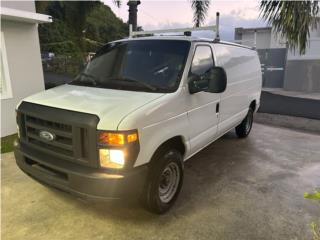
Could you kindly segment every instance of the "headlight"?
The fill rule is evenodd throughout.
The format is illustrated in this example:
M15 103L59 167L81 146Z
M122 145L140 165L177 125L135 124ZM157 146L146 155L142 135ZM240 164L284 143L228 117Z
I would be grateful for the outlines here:
M124 167L125 163L125 154L123 150L115 149L99 149L100 166L108 168L120 169Z
M120 169L127 167L133 166L135 160L138 154L139 150L139 139L137 130L130 131L98 131L98 148L99 154L100 166L105 168Z

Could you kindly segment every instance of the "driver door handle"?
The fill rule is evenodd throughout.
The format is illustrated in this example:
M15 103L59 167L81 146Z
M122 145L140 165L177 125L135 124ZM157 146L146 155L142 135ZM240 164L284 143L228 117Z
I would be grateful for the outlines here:
M216 114L219 114L219 110L221 109L219 109L220 107L219 101L216 105Z

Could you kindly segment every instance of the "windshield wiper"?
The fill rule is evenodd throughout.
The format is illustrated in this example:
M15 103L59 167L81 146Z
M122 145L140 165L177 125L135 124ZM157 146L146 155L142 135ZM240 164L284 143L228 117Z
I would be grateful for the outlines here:
M118 80L127 82L131 82L136 83L145 87L153 91L157 90L157 88L147 83L134 79L130 78L117 77L115 78L110 78L107 80Z
M85 83L83 84L89 83L93 85L93 86L97 86L98 82L100 82L98 78L93 75L91 75L83 72L79 74L75 79L75 81L77 81L81 83ZM82 76L85 77L85 80L82 80L81 78Z

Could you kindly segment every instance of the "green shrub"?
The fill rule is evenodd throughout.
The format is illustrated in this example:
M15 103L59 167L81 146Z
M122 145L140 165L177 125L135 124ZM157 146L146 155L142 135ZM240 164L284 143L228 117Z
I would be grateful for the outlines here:
M311 223L311 227L313 235L313 240L320 240L320 220L319 218L319 222L318 224L314 222ZM319 191L315 191L312 193L307 193L309 192L304 193L304 197L307 199L318 200L320 200L320 193Z
M308 192L304 193L304 197L308 199L320 200L320 193L319 191L315 191L312 193L306 193Z
M17 137L17 134L12 134L14 135L11 135L1 138L1 153L3 153L12 152L13 150L14 141Z

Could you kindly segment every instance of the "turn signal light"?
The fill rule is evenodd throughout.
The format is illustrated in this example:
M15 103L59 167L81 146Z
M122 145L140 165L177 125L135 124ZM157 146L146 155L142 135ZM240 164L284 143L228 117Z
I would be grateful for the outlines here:
M123 146L128 143L132 143L138 141L138 134L136 130L132 130L134 131L113 132L104 131L100 131L98 137L99 143L100 145L117 146Z
M127 135L127 139L128 143L137 141L138 139L138 135L135 131L135 133L129 134Z
M101 132L99 136L99 143L105 144L108 145L124 145L125 143L125 138L124 134L115 133L107 132Z

